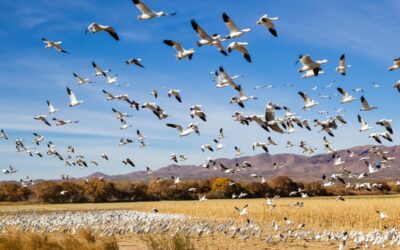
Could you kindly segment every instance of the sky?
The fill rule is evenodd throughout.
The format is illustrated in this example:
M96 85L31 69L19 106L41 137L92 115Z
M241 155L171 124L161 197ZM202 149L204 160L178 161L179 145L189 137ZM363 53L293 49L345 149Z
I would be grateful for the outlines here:
M386 71L393 59L399 57L399 1L347 0L324 1L314 0L292 1L234 1L222 0L187 1L145 0L146 5L157 11L177 12L177 16L170 16L144 21L137 20L139 12L129 0L112 1L90 0L68 1L60 0L46 1L42 0L28 1L15 0L0 2L0 66L2 70L0 81L0 128L5 130L9 136L9 141L0 140L0 169L11 165L19 171L11 175L1 175L0 180L14 180L28 175L33 178L57 179L62 173L78 178L99 171L108 174L123 174L149 167L156 169L173 163L169 158L170 153L185 154L189 159L181 164L202 164L206 158L234 157L234 146L240 147L246 156L261 153L260 149L252 150L251 146L254 141L264 142L269 135L280 145L269 147L271 154L303 152L297 148L285 149L287 139L297 144L302 140L319 149L317 153L323 153L322 137L327 135L316 128L311 132L300 129L294 134L267 133L257 125L245 126L233 121L231 115L236 111L263 115L267 101L290 107L297 115L307 119L326 119L317 112L324 110L336 116L335 108L344 108L347 125L339 128L331 140L335 149L375 143L368 138L369 132L359 133L359 127L356 116L360 113L373 128L371 132L384 132L374 123L381 118L392 119L395 132L400 115L396 108L399 94L392 86L400 78L400 71ZM222 19L222 12L227 13L240 28L251 28L251 32L235 40L249 43L248 48L253 62L248 64L236 50L226 57L210 46L196 47L198 38L190 24L192 17L210 34L229 35ZM42 134L47 140L36 149L46 154L46 142L52 141L65 157L67 145L73 145L77 153L85 155L88 160L96 160L100 165L81 170L77 167L65 167L63 162L48 156L41 158L15 152L15 139L24 139L27 145L32 146L33 132ZM257 100L247 102L245 109L229 103L230 98L237 93L231 88L217 89L210 72L222 65L229 74L242 76L237 81L248 95L257 96ZM129 94L130 98L140 102L155 102L172 116L160 122L149 110L135 111L122 101L106 101L102 89L115 94ZM324 74L315 78L301 79L295 64L299 54L310 54L314 60L327 59L328 63L323 66ZM369 103L379 108L375 111L361 112L359 100L342 106L335 87L342 87L356 97L361 97L350 89L361 87ZM78 124L48 127L32 117L47 113L46 99L61 110L50 117L79 120ZM195 48L193 60L176 60L174 49L163 44L164 38L179 41L186 49ZM226 149L213 153L202 152L199 147L217 138L219 128L224 128ZM91 22L113 26L121 38L118 42L105 33L85 34L85 30ZM190 135L181 139L175 129L167 127L165 123L175 123L185 126L191 122L198 122L201 135ZM118 74L119 86L109 86L104 78L93 76L92 60L104 69L112 69L112 74ZM278 34L276 39L264 27L256 25L256 21L264 14L281 18L275 23ZM119 138L135 137L137 128L146 136L147 147L139 148L137 141L130 145L118 147ZM298 96L297 91L303 91L322 103L308 112L302 110L303 100ZM132 127L122 131L112 111L112 107L132 115L128 120ZM195 104L202 104L208 121L189 118L189 108ZM51 49L45 49L42 37L54 41L62 41L62 47L71 54L59 53ZM346 53L346 62L352 65L344 77L335 72L341 53ZM85 102L77 107L68 107L67 85ZM73 77L72 72L92 79L95 83L79 86ZM168 89L181 89L182 104L167 96ZM142 58L145 69L126 65L125 61L132 58ZM135 168L125 166L120 162L127 157L134 159ZM256 85L273 84L275 88L255 90ZM153 88L160 92L156 100L149 94ZM101 160L101 153L108 153L110 161ZM320 98L319 94L331 95L331 100ZM392 146L397 143L397 133L393 143L384 143ZM323 87L334 81L332 88ZM379 83L379 88L373 87L372 82ZM230 41L222 43L226 48ZM283 112L277 112L277 116L283 116ZM289 82L294 87L286 87Z

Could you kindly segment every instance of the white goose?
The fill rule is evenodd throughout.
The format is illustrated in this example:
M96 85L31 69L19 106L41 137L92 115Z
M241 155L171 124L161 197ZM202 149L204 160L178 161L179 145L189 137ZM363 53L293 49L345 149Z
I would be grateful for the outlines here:
M358 120L361 126L359 130L359 132L363 132L373 128L374 127L370 127L366 121L359 115L357 116L358 118Z
M132 0L133 3L141 13L142 14L137 17L138 20L147 20L164 16L173 16L177 14L176 12L171 13L167 13L162 11L158 12L156 12L152 10L140 0Z
M68 52L63 49L60 45L62 42L60 41L55 42L47 40L48 39L43 38L42 41L47 44L46 45L45 48L54 48L56 51L64 53L69 54Z
M243 54L243 57L250 63L252 62L248 51L245 46L249 45L248 44L247 42L233 42L229 44L228 48L227 48L229 53L230 53L234 50L236 50Z
M107 32L110 35L116 40L118 41L119 39L118 35L114 29L113 27L105 25L101 25L96 23L91 23L86 30L86 32L95 33L103 31Z
M237 207L234 208L238 211L239 215L239 216L243 216L247 214L248 214L247 207L248 209L248 204L247 204L241 209Z
M0 139L7 140L8 140L8 135L2 128L0 131Z
M170 40L164 40L163 43L174 48L177 52L177 53L175 56L177 60L180 60L186 57L188 57L189 60L191 60L195 51L193 48L189 49L190 50L185 50L180 43Z
M241 89L240 85L237 85L234 81L235 79L240 77L240 75L236 75L231 77L224 69L222 66L220 66L218 72L215 72L217 77L217 83L216 87L218 88L222 88L228 86L232 87L233 88L238 91L242 90Z
M216 150L220 150L226 147L225 146L225 145L220 142L216 139L212 140L215 142L217 146L216 145Z
M392 86L398 90L399 93L400 91L400 80L399 80Z
M349 103L355 100L356 100L358 99L348 94L348 92L347 92L343 89L339 87L337 89L338 91L342 96L341 104Z
M273 21L275 21L279 20L279 17L269 17L267 16L269 15L265 14L255 23L259 25L264 25L270 32L274 37L277 37L278 35Z
M216 46L221 53L226 56L228 55L224 49L221 43L225 39L221 39L220 35L214 34L212 37L208 35L202 27L201 28L193 18L191 21L191 23L192 27L198 35L200 38L200 40L196 42L199 47L205 45L207 45Z
M364 96L361 96L361 100L360 98L362 105L362 109L361 107L360 111L368 111L373 110L378 108L374 106L370 106L368 102Z
M321 66L321 64L327 63L329 61L325 59L321 60L313 61L309 55L300 55L299 57L299 61L302 65L303 67L298 70L300 73L303 72L312 71L316 77L318 75L322 69Z
M179 103L183 102L182 101L180 94L180 90L174 89L170 89L168 92L168 97L172 98L170 97L174 96Z
M73 107L78 105L84 102L85 101L81 100L78 101L75 95L68 86L66 89L67 89L67 93L70 99L69 107Z
M230 34L226 36L226 40L227 39L237 38L250 31L252 30L250 28L242 29L240 30L229 16L225 13L222 14L222 15L224 23L225 23L230 32Z
M302 108L307 111L308 110L309 110L315 106L319 104L319 102L317 102L311 99L310 98L306 93L302 92L298 92L298 93L304 100L304 106Z
M73 72L73 76L75 77L78 82L78 85L80 85L88 83L92 83L89 78L84 78L80 76Z
M61 126L69 124L79 123L79 121L66 120L56 119L58 118L53 118L53 119L55 122L56 126Z
M39 120L46 124L46 125L51 126L51 125L46 118L46 115L39 115L33 118L36 120Z
M128 65L135 65L142 68L146 68L142 65L141 60L143 59L139 58L134 58L136 59L130 59L124 62Z
M102 76L107 77L106 73L110 72L112 70L106 70L104 71L99 68L94 61L93 63L92 61L92 66L95 70L95 76Z
M179 132L180 137L186 136L192 133L193 132L197 133L198 135L200 134L197 125L193 123L191 123L186 127L188 128L184 130L182 126L177 124L166 123L168 124L165 124L169 127L176 128Z
M46 102L47 102L49 112L48 110L48 114L52 114L60 110L58 109L57 109L50 103L51 102L47 100Z
M396 70L400 68L400 58L397 58L393 60L393 65L388 68L389 72L390 71Z
M343 53L340 58L339 66L336 69L336 71L340 73L341 75L345 76L346 74L347 68L349 68L352 66L350 65L346 65L345 62L345 56Z

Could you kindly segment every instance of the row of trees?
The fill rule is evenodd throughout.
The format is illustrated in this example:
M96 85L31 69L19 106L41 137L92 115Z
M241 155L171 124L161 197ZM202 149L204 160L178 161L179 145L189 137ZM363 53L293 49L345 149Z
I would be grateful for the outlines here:
M189 180L174 184L173 180L153 180L146 184L139 182L119 181L111 182L104 180L93 179L86 183L81 181L44 181L37 183L29 188L21 186L15 183L4 183L0 184L0 201L25 201L45 203L66 203L71 202L75 203L92 202L133 201L166 200L191 200L198 199L199 195L206 195L210 199L216 199L231 198L233 194L247 193L246 198L259 198L267 196L271 197L275 195L286 197L292 192L301 188L305 190L309 196L349 195L360 194L360 192L336 186L325 188L318 182L309 182L305 183L295 182L289 178L284 176L279 176L265 183L255 182L236 182L232 185L233 181L228 178L219 178L208 180ZM392 192L400 192L400 188L395 186L392 187L386 183L382 183L385 188L381 190L374 190L373 192L387 193Z

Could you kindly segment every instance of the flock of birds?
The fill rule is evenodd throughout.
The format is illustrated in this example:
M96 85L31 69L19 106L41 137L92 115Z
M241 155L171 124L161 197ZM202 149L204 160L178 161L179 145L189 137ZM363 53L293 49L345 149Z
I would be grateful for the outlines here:
M313 127L327 134L322 138L325 151L332 155L332 166L340 166L345 163L344 156L337 153L328 138L333 137L339 128L347 124L343 114L344 108L337 109L338 114L331 116L324 120L315 119L311 120L296 115L291 108L268 101L263 114L246 115L238 110L232 114L233 120L248 127L253 122L267 132L278 134L293 134L299 129L312 131ZM358 159L366 164L365 172L355 173L343 167L330 176L323 175L321 182L325 187L341 183L348 188L371 190L381 188L378 183L361 182L363 178L370 177L383 169L391 167L391 162L395 159L378 146L372 146L368 152L381 159L374 164L370 164L368 155ZM189 23L198 36L197 47L208 46L216 47L220 53L226 56L233 51L238 51L248 63L252 62L247 43L232 40L244 37L252 29L248 28L239 28L227 13L223 13L222 18L229 32L225 37L218 34L209 35L203 27L193 18ZM83 154L79 154L72 145L68 146L66 154L58 149L52 141L48 140L46 154L37 149L47 139L42 135L35 132L32 139L33 146L28 145L23 139L16 139L15 144L17 152L27 153L31 156L44 157L45 155L56 157L67 166L77 166L81 168L100 165L99 160L89 160ZM254 96L246 95L244 87L236 82L240 75L231 75L222 66L212 72L216 88L231 88L235 93L228 103L244 108L247 102L258 99ZM121 101L134 110L149 110L160 120L168 119L170 115L154 101L139 103L127 94L115 94L103 89L106 101ZM298 70L301 78L317 77L323 74L322 66L329 62L325 59L315 60L309 55L300 55L296 64L302 64ZM347 90L338 86L336 91L341 97L340 104L347 105L358 100L362 103L359 110L363 113L379 109L369 103L362 88L353 89L355 97ZM40 114L33 118L47 126L61 126L77 124L78 120L56 118L58 108L47 99L48 114ZM375 122L383 131L367 135L375 142L381 144L385 141L393 142L393 133L392 120L382 119ZM167 16L176 16L176 12L153 11L142 0L132 0L134 6L140 11L139 20L146 20L160 18ZM251 168L253 163L246 161L231 168L217 163L210 156L201 167L215 169L231 175ZM201 124L193 122L186 125L167 122L166 126L176 130L180 138L193 134L200 135ZM175 59L180 60L185 59L192 60L195 52L194 48L187 49L178 41L166 39L162 42L176 50ZM118 75L112 75L110 69L105 70L94 62L91 62L95 77L102 78L110 85L118 85ZM121 38L112 26L92 23L86 28L86 33L106 32L117 41ZM200 150L212 152L226 148L223 142L225 137L223 127L218 132L218 137L211 143L201 145ZM275 24L280 18L264 15L256 21L256 24L267 28L271 35L276 38L278 34ZM78 88L66 87L66 93L69 99L68 107L73 108L84 104L84 100L78 99ZM207 114L200 104L194 104L189 111L190 118L207 122ZM132 128L127 119L132 116L128 113L112 108L115 117L120 123L120 130ZM298 96L304 100L303 110L308 111L321 104L304 91L299 91ZM268 154L269 148L279 144L269 135L267 140L254 142L252 146L253 150L260 148ZM335 69L341 76L346 76L351 66L346 63L346 56L342 54ZM61 53L70 54L61 46L62 42L42 39L47 49L53 49ZM304 140L297 144L305 154L313 154L318 150ZM168 89L167 96L181 103L184 97L179 89ZM360 126L359 132L363 133L373 128L359 113L357 116ZM92 80L73 72L73 76L78 85L92 84ZM124 61L128 66L133 65L141 69L145 68L140 57ZM389 234L395 241L397 245L400 241L397 230L389 230L379 237L385 238ZM183 154L171 153L170 160L177 163L189 159ZM137 141L140 147L148 146L145 136L137 129ZM390 71L400 69L400 58L396 58L388 69ZM123 146L134 143L134 138L121 138L118 145ZM20 181L22 186L34 185L33 180L28 176ZM135 160L131 158L123 158L122 163L135 168ZM317 237L323 237L342 239L351 235L332 235L328 233ZM11 165L1 171L5 174L12 174L18 172ZM307 190L298 190L291 193L307 198ZM5 130L0 130L0 140L8 140L9 136ZM235 207L240 216L247 214L247 206L240 208ZM153 89L150 94L156 101L159 94L159 90ZM238 146L234 146L235 156L240 156L243 152ZM105 153L98 156L102 160L109 161L109 154ZM274 88L270 83L264 86L258 86L254 89ZM273 169L285 168L284 164L274 163ZM182 181L180 176L172 177L175 185ZM259 178L262 183L267 180L253 173L250 177ZM353 158L359 156L349 150L347 157ZM273 198L267 198L267 205L274 206ZM302 232L296 237L308 237L310 233ZM286 148L296 147L294 143L287 141ZM400 93L400 80L393 85ZM206 195L199 195L200 202L207 200ZM232 41L227 47L228 54L224 46L224 41ZM246 194L235 195L231 198L244 198ZM148 166L145 174L154 174ZM319 111L318 114L327 115L327 111ZM353 238L361 237L355 231ZM321 94L319 98L332 98ZM62 195L66 194L69 190L63 190ZM31 220L40 219L41 214L37 217ZM71 219L70 223L79 223ZM332 87L334 82L325 87ZM380 87L375 82L374 87ZM191 192L197 192L192 187ZM64 180L69 176L62 176ZM400 178L396 184L400 185ZM337 200L344 200L342 196ZM111 216L124 216L122 215L107 215ZM93 220L100 219L95 216ZM355 183L350 182L353 178ZM302 207L301 203L296 205ZM283 111L283 114L276 114Z

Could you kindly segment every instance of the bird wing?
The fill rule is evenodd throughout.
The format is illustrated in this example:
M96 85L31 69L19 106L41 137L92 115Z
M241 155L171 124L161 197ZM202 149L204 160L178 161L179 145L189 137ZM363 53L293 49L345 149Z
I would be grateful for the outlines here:
M212 40L210 36L204 31L204 29L199 26L193 18L191 21L191 23L192 27L200 37L200 38L208 40Z
M305 102L310 102L311 101L308 95L303 92L298 92L299 95L303 98Z
M345 56L343 53L340 58L340 60L339 64L341 67L345 67Z
M184 131L183 130L183 127L181 125L168 123L166 125L169 127L175 128L180 132Z
M75 95L68 86L67 88L67 92L69 96L71 103L73 102L77 102L76 96Z
M139 10L141 12L144 14L152 13L153 11L146 6L141 0L132 0L132 1L134 4Z
M109 33L114 39L118 41L119 39L119 38L116 32L113 27L109 26L108 25L105 29L105 31Z
M304 55L306 56L302 56L300 60L300 62L303 66L307 66L310 67L314 64L316 63L311 59L312 58L308 55Z
M170 40L165 40L162 42L167 45L175 48L177 51L182 52L183 52L183 49L180 43Z
M223 20L225 24L231 32L239 32L239 30L231 18L225 13L223 13Z

